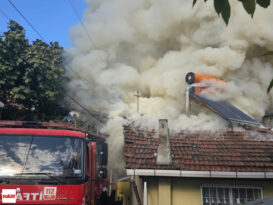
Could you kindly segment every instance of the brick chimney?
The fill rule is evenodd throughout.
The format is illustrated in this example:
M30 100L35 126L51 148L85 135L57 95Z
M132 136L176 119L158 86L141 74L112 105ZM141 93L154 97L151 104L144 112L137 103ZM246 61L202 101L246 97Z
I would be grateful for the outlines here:
M169 141L169 137L168 120L166 119L160 119L159 122L159 131L158 140L159 144L158 146L157 153L156 164L161 165L167 165L171 164L170 148Z

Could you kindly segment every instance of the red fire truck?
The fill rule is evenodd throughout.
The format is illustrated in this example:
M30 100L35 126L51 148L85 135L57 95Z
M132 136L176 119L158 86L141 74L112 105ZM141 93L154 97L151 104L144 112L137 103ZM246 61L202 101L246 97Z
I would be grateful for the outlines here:
M96 200L99 196L102 190L106 186L107 170L107 163L108 147L104 137L78 129L74 129L72 125L68 124L54 123L27 122L9 121L0 121L0 204L57 204L90 205L97 204Z

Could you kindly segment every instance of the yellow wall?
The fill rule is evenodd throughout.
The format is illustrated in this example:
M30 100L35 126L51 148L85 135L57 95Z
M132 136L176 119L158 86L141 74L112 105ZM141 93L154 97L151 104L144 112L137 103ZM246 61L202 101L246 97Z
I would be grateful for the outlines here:
M172 199L173 205L198 205L196 204L201 205L200 181L187 180L175 179L177 180L172 180Z
M158 205L161 205L172 204L171 200L172 200L171 180L172 179L164 178L160 178L158 181Z
M148 204L155 204L157 205L158 203L158 180L148 179L147 181L148 197Z
M236 179L232 180L218 179L205 179L199 178L201 179L181 178L167 178L151 177L147 179L148 187L148 205L169 205L167 204L174 205L201 205L201 189L200 189L202 185L217 185L240 186L253 186L262 187L263 191L263 198L269 197L273 197L273 180L242 180ZM143 183L139 183L140 186L143 185Z

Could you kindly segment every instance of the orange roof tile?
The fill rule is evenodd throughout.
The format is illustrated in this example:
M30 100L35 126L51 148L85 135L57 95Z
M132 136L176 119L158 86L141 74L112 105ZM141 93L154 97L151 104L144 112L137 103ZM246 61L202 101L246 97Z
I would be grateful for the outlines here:
M171 134L169 138L172 161L172 165L156 165L156 158L158 143L157 133L154 131L148 131L142 130L129 126L125 126L124 129L125 142L124 149L124 155L126 159L126 169L161 169L203 171L229 171L252 172L273 172L273 132L265 129L259 130L231 131L219 131L215 132L205 131L183 131L179 133Z

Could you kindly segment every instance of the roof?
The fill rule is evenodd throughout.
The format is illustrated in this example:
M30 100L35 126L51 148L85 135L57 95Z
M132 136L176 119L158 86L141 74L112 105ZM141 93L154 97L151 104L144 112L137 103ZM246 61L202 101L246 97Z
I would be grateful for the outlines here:
M170 150L172 161L172 165L156 165L156 156L158 145L157 131L142 130L129 125L124 127L125 144L124 155L126 159L126 169L151 169L199 171L239 172L273 172L273 131L266 129L235 131L218 131L214 132L206 131L182 131L178 133L174 133L169 135Z
M21 134L25 135L29 134L34 135L45 135L64 136L79 137L83 138L85 137L85 133L76 131L67 130L63 130L45 129L41 129L23 128L0 128L0 134Z

